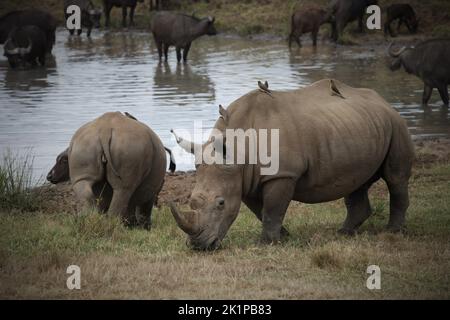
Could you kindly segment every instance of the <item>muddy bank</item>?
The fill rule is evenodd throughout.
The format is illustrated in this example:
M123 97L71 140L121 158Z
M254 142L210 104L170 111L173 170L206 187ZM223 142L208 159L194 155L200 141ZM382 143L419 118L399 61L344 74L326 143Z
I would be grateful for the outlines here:
M173 174L166 174L164 187L160 193L158 201L158 206L165 205L171 201L181 204L186 204L189 198L195 184L195 171L182 172L178 171ZM415 174L420 173L421 169L435 165L450 163L450 139L444 139L423 140L415 141L416 151L416 161L414 169ZM43 194L45 199L42 211L51 213L60 212L67 212L71 213L76 212L76 201L70 183L62 183L57 185L51 185L47 184L37 189Z

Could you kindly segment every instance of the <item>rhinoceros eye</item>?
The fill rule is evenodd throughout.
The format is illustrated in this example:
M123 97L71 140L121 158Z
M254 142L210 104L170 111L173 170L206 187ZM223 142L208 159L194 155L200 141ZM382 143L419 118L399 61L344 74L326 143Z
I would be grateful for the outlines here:
M225 204L225 199L222 197L217 197L216 200L216 207L221 210L224 208Z

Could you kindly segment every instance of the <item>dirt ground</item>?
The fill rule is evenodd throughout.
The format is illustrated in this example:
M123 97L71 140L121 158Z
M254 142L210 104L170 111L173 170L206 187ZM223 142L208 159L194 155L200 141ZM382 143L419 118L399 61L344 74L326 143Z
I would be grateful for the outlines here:
M188 203L189 198L195 184L195 171L182 172L178 171L172 174L167 173L162 191L160 192L158 200L158 205L164 205L171 201L182 205ZM434 164L450 162L450 139L444 138L439 139L425 140L415 141L416 153L416 161L414 171L424 167L429 167ZM45 198L43 211L48 213L65 212L76 212L76 199L69 182L56 185L46 184L38 189L40 193L41 191Z

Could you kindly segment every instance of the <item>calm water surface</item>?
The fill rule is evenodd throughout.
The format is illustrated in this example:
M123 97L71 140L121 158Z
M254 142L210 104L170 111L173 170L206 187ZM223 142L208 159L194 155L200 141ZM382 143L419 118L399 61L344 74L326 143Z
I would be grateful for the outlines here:
M47 67L24 71L9 70L6 57L0 56L0 154L4 154L8 148L21 152L32 147L35 177L45 175L53 164L57 154L66 148L74 132L83 124L108 111L127 111L150 126L161 138L165 145L174 149L179 170L194 169L192 158L179 149L169 131L172 128L194 132L193 120L200 121L204 129L211 129L218 116L218 104L227 105L247 92L256 88L258 80L268 80L271 88L275 90L296 89L326 77L333 77L353 86L373 88L395 107L408 122L410 130L414 137L429 136L450 136L450 121L448 110L442 108L439 96L436 91L431 100L431 109L426 112L420 107L422 88L421 81L403 71L392 73L387 67L388 59L383 48L345 47L335 48L326 44L320 44L316 52L306 43L303 49L289 52L284 42L272 40L249 40L223 36L201 38L192 45L189 64L185 65L176 63L175 53L172 48L168 63L159 63L155 46L147 32L94 32L91 41L85 37L69 37L65 30L58 30L56 46ZM202 137L195 137L199 142Z

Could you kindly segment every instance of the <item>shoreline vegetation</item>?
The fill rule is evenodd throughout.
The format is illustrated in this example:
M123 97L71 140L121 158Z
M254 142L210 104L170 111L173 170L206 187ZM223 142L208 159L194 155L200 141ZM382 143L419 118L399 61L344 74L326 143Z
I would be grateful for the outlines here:
M285 224L290 233L288 239L277 245L268 246L257 244L262 225L243 204L239 215L219 250L212 252L198 252L190 250L185 243L185 235L177 226L166 203L173 200L184 206L195 182L195 172L179 172L167 176L159 201L159 207L153 210L151 231L125 228L118 218L91 212L77 212L75 200L69 184L39 186L33 190L38 196L33 210L26 208L0 208L0 298L77 298L125 299L129 298L160 299L393 299L450 299L450 245L450 139L416 140L416 161L410 183L410 206L407 214L406 231L400 235L384 232L389 212L388 193L384 183L380 181L373 186L369 194L374 212L355 237L339 236L337 231L345 217L345 206L343 200L311 205L292 202L286 215ZM382 289L373 291L366 289L366 268L371 264L379 265L382 273ZM72 291L66 288L67 267L74 264L80 266L82 274L81 289ZM19 168L26 168L22 162L15 161ZM0 177L5 169L2 163Z
M172 0L164 3L169 3L167 10L172 10L201 17L206 16L216 16L216 28L221 33L250 37L271 37L287 39L290 29L291 16L294 10L313 6L327 8L330 0L211 0L207 1L203 0L196 1L188 0ZM411 0L407 2L414 7L420 21L419 32L415 35L408 35L405 31L398 37L390 40L414 41L432 37L450 37L450 2L443 0L431 0L427 1ZM53 14L63 27L63 12L62 1L56 0L16 0L0 2L0 16L10 11L28 8L40 8ZM343 39L343 44L382 43L386 41L381 30L367 31L362 35L355 33L356 22L352 22L346 29ZM140 29L149 30L152 17L156 11L149 12L149 0L145 0L143 4L139 2L136 8L135 18L136 26L130 29ZM114 8L111 14L111 29L116 30L121 30L121 8ZM384 8L393 3L398 3L398 0L379 0L379 4L382 9L382 27L384 22ZM328 40L331 28L327 24L320 29L320 38ZM102 7L102 0L92 0L97 7ZM102 17L102 25L104 22L104 17Z

